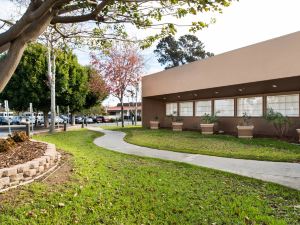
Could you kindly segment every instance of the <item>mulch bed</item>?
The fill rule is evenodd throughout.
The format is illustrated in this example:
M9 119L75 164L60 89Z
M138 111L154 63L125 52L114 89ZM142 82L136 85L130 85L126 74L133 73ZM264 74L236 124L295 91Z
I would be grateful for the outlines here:
M12 149L6 152L1 152L0 155L0 169L24 163L32 160L44 155L46 148L47 150L47 145L43 143L37 142L26 141L26 142L17 143Z

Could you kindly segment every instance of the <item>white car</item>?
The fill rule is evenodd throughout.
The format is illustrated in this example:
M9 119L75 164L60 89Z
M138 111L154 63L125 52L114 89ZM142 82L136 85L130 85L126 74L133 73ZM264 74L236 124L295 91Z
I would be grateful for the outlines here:
M64 123L64 120L58 116L56 116L55 119L55 124L62 123ZM51 117L49 117L49 123L51 123Z

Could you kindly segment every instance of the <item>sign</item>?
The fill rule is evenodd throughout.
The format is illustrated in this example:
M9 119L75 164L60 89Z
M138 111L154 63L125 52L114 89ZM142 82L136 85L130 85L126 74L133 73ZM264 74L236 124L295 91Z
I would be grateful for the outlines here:
M8 100L5 100L4 103L5 107L5 111L8 112L9 111Z
M7 115L8 129L9 134L11 134L11 128L10 123L11 117L10 119L9 111L8 100L5 100L4 102L5 106L5 110L7 114L5 115Z

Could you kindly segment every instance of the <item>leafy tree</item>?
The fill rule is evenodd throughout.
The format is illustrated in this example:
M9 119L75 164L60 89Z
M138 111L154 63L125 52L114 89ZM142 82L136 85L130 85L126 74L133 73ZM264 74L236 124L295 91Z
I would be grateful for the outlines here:
M173 36L169 36L161 39L156 48L154 52L158 58L158 62L162 65L166 65L165 69L167 69L182 65L209 57L213 56L213 53L207 52L204 49L204 45L196 36L192 35L185 35L180 37L178 41L175 40Z
M3 100L7 99L11 108L17 111L24 111L28 110L30 101L32 103L35 109L43 111L45 116L49 116L48 115L50 104L50 97L47 77L46 73L47 69L47 58L46 60L47 49L43 45L39 44L31 44L26 49L18 67L17 68L14 75L4 90L0 97Z
M80 31L72 34L73 37L93 35L102 46L106 40L113 39L120 39L120 34L126 33L124 24L131 24L139 29L144 29L155 26L156 28L160 28L160 33L153 35L145 39L144 46L149 46L156 40L171 33L175 35L176 29L176 25L172 23L163 23L162 19L171 15L177 18L182 18L191 14L196 15L200 12L205 12L210 11L217 12L221 12L223 7L228 7L233 0L219 0L215 1L201 0L164 0L155 0L151 1L147 0L130 1L118 0L32 0L25 1L16 0L11 0L17 9L21 3L22 15L15 21L10 21L0 17L0 26L3 31L0 35L0 53L7 51L7 57L0 61L0 92L4 89L18 65L25 50L27 44L36 39L50 26L54 27L59 34L64 38L70 37L63 30L59 29L61 24L75 24L90 21L96 21L95 26L86 25ZM203 21L192 21L190 31L195 31L207 26ZM113 28L114 32L110 32Z
M124 111L123 102L126 90L130 87L134 87L137 86L140 80L143 66L143 60L139 52L137 47L131 44L127 43L115 43L113 47L109 51L107 55L102 54L98 57L94 55L92 57L92 64L103 76L103 78L106 83L109 93L118 98L121 104L121 113L122 127L124 127Z
M15 74L4 90L0 95L0 99L4 100L5 99L9 100L10 107L18 111L23 111L28 109L30 101L32 102L35 109L43 111L45 118L45 125L48 125L48 113L50 109L50 93L49 82L47 76L47 60L46 56L47 52L47 48L41 44L36 43L34 44L30 44L24 53L19 65L16 70ZM83 109L86 103L87 96L88 94L92 95L94 90L89 90L89 73L87 68L80 65L77 58L70 49L64 49L60 50L56 50L56 90L57 104L61 106L70 107L70 112L74 113ZM95 105L99 99L94 100L94 102L90 100L90 105ZM98 90L97 97L101 91L102 90Z
M105 82L102 78L100 74L98 74L97 70L96 70L91 67L87 67L89 77L88 80L88 93L86 97L85 109L89 109L90 108L101 104L104 99L108 96L109 92L109 90Z

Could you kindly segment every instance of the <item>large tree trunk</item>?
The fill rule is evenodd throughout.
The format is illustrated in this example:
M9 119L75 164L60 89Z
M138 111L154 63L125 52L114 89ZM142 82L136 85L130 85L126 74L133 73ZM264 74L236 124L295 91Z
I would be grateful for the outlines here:
M0 46L1 47L5 46L9 47L8 53L4 59L0 63L0 91L1 93L6 86L18 65L28 42L35 40L49 25L52 18L51 13L46 13L45 15L31 23L31 25L21 34L14 40L9 43L4 44Z

